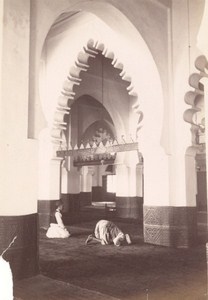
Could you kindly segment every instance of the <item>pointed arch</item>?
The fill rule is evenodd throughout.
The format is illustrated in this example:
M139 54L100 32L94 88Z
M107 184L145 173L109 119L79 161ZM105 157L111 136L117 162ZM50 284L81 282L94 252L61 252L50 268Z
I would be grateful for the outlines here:
M121 79L127 82L127 91L129 95L135 102L132 106L132 108L138 116L138 120L136 130L137 134L141 126L141 122L143 118L143 112L139 109L139 105L137 101L137 93L133 84L131 77L125 70L123 63L116 56L113 51L107 49L103 43L89 39L86 46L83 47L83 50L78 53L77 58L74 65L70 68L68 76L64 82L62 87L61 94L58 99L57 104L56 111L54 115L54 126L51 132L51 137L55 143L63 142L64 132L67 128L67 122L65 121L67 116L70 112L71 107L75 100L76 95L76 91L75 87L79 85L82 80L81 76L82 72L87 72L89 67L89 58L95 58L100 53L107 58L111 60L111 63L114 68L119 69L120 73Z

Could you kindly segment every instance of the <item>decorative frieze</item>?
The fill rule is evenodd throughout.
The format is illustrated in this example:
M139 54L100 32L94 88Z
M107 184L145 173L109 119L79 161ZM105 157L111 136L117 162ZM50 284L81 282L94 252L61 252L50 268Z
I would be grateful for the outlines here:
M160 207L144 206L144 241L148 243L166 246L181 247L188 247L196 243L197 237L197 224L196 207Z

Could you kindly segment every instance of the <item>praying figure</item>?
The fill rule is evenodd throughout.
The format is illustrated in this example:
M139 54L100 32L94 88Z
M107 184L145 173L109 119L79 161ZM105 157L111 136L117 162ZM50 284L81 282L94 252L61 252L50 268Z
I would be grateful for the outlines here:
M94 234L89 235L85 243L85 244L89 244L92 241L97 241L104 245L112 244L112 242L115 246L119 246L125 243L130 244L132 243L129 234L124 234L113 222L105 220L102 220L98 221L95 227Z
M51 218L51 221L50 226L47 231L46 236L49 238L68 238L70 235L63 222L62 217L61 211L63 210L63 205L62 201L57 201L56 204L56 209L54 213Z

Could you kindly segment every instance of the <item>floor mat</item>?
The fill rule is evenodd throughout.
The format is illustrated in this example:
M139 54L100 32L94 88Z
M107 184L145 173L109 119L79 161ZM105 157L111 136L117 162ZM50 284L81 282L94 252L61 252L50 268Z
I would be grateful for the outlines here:
M85 245L85 241L87 237L93 231L96 221L73 225L69 227L71 233L71 237L67 239L47 239L43 230L40 234L40 268L43 275L88 289L93 290L121 299L161 299L188 300L205 299L206 289L206 252L205 245L200 245L191 249L176 249L159 246L144 244L143 239L142 226L134 223L120 222L116 223L125 233L129 233L133 241L132 245L117 247L110 245L103 246L96 243Z
M81 288L65 282L51 279L42 275L39 275L34 277L21 280L15 283L15 296L14 300L108 300L120 300L115 298L102 294L98 292L85 289Z

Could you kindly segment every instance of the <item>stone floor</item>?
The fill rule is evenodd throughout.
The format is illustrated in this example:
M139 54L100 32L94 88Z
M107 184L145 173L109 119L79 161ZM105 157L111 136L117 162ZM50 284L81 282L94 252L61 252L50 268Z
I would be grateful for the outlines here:
M95 243L88 245L84 243L87 235L91 233L96 222L96 220L68 226L72 236L68 239L47 239L44 231L40 231L40 275L34 278L22 280L15 283L15 297L23 300L76 299L123 299L134 300L138 299L161 300L197 300L208 299L206 295L207 285L207 277L206 250L205 243L200 239L198 245L190 249L177 249L145 244L143 241L142 229L141 225L135 223L121 222L117 223L123 231L130 233L133 241L132 245L117 247L112 245L108 246L104 246Z

